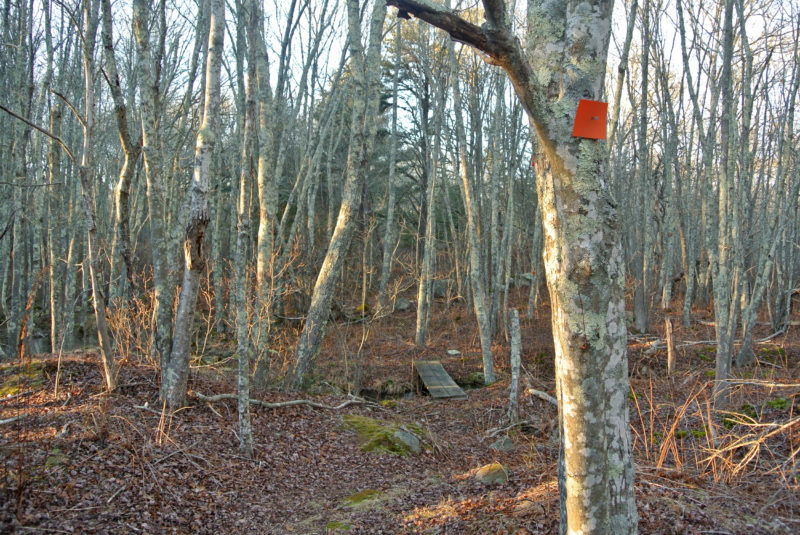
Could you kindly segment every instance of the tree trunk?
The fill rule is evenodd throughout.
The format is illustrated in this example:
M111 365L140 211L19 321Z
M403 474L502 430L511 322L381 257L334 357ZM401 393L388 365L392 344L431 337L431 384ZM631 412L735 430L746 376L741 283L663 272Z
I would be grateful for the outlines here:
M111 341L106 322L105 302L98 276L100 270L99 239L97 227L92 179L91 175L93 139L95 118L94 67L93 58L96 32L98 24L98 5L90 0L84 0L83 13L83 54L85 93L85 108L83 140L83 153L78 171L82 192L83 207L87 230L87 243L89 275L98 340L100 347L105 382L108 390L113 390L116 386L117 365L113 357Z
M515 309L510 309L510 322L511 344L510 353L511 381L509 393L509 407L507 415L510 424L516 424L519 420L519 402L518 398L520 365L521 343L521 338L519 320L519 312Z
M365 57L361 40L358 0L348 0L348 41L354 63L353 75L355 83L351 120L352 129L350 149L348 155L345 187L337 221L325 259L318 275L312 295L311 302L297 348L294 368L288 383L291 388L298 389L303 385L307 374L311 371L319 351L328 317L335 283L338 277L354 231L353 220L360 203L377 125L376 117L379 97L375 87L380 75L380 47L386 5L381 2L375 2L371 18L369 47Z
M110 276L110 293L113 298L123 295L125 285L123 281L117 281L118 256L123 259L124 275L130 290L135 289L134 277L131 254L132 250L130 236L130 186L134 175L136 163L141 150L139 144L133 144L127 121L127 107L123 96L114 48L112 17L110 0L101 0L103 35L103 45L106 59L107 79L114 103L114 109L120 141L124 156L124 160L115 189L116 234L112 244Z
M474 308L478 324L482 353L482 361L485 384L493 384L496 380L491 345L491 305L486 292L486 286L490 284L483 276L480 242L478 238L478 217L472 184L471 172L466 159L467 140L462 115L460 84L458 77L457 63L452 40L447 45L450 64L450 75L456 119L456 132L459 157L458 156L461 189L465 210L469 255L469 272Z
M223 0L212 0L209 42L206 60L206 90L202 124L197 136L194 164L194 175L190 186L191 196L190 212L184 244L185 265L178 309L176 314L174 336L168 368L162 372L164 400L172 410L184 406L188 379L191 337L200 275L205 271L206 259L204 247L205 232L209 221L207 196L210 177L210 166L217 134L216 128L220 96L220 71L223 52L225 20L225 6Z
M390 145L386 217L384 233L380 284L379 282L378 300L380 311L387 310L387 290L390 277L395 237L395 174L397 150L397 121L399 76L401 63L402 43L402 22L399 18L396 23L395 46L396 47L392 88L392 127Z
M625 323L624 262L615 207L604 182L608 156L603 142L572 137L572 121L579 98L601 98L613 2L606 0L570 4L529 2L528 11L529 38L527 56L510 30L504 1L484 0L486 22L481 28L461 19L450 10L428 1L388 0L396 6L448 31L454 38L480 49L506 70L535 130L545 157L536 162L537 182L545 234L545 263L551 299L563 461L560 488L563 496L561 533L637 533L637 521L633 483L634 474L628 420L627 332Z
M168 229L165 206L165 191L164 174L159 134L158 85L153 70L153 60L150 50L150 42L151 34L148 22L152 8L152 0L133 0L133 31L137 48L137 66L136 71L140 79L142 145L146 182L150 236L153 264L153 274L154 308L151 320L153 335L153 353L161 368L162 378L161 399L166 399L164 375L170 366L169 360L172 347L172 325L173 293L169 274Z

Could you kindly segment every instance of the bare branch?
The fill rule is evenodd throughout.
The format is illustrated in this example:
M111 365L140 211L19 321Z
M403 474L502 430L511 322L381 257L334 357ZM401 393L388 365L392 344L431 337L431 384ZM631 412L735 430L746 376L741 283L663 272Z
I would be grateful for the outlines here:
M483 0L489 22L482 27L468 22L457 15L455 11L430 0L386 0L386 4L398 8L398 15L404 18L410 14L446 32L455 40L480 50L489 56L489 63L499 66L505 70L534 127L551 164L560 169L563 165L560 156L556 153L548 125L544 120L544 105L541 92L536 83L520 42L510 30L506 22L505 5L504 0Z
M376 405L373 403L365 400L357 399L352 399L345 401L338 405L334 406L326 405L309 400L301 399L272 403L250 398L249 404L260 406L267 408L277 408L301 405L307 405L315 408L331 410L339 410L350 405L357 404L361 404ZM207 396L195 391L193 394L198 398L204 401L211 402L219 401L228 399L237 400L237 394L220 394Z
M405 18L410 14L448 33L453 39L478 49L494 57L497 51L493 49L481 27L468 22L457 15L454 10L445 7L428 0L387 0L386 4L398 8L398 16Z
M50 89L51 93L55 94L58 97L68 106L74 115L84 128L86 127L86 121L83 117L67 98L67 97L57 91L53 89Z
M13 117L21 121L49 137L61 145L69 157L73 162L77 162L73 154L63 140L42 127L35 124L23 117L17 114L6 107L0 104L0 109L1 109Z

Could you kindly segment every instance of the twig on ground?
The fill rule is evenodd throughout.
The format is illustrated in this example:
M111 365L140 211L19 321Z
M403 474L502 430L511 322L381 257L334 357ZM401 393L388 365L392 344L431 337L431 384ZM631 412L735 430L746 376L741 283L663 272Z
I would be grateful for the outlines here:
M527 425L535 425L535 422L528 420L521 420L509 425L502 427L491 429L487 431L486 438L493 438L500 434L504 432L512 429L516 427Z
M160 411L156 411L146 406L142 405L134 405L133 407L138 409L147 411L160 417L161 416L161 412Z
M113 493L106 503L109 504L129 485L126 484L122 486L119 489Z
M0 402L4 402L13 400L17 398L23 397L31 394L35 392L35 390L31 390L20 393L0 398Z
M307 405L316 408L330 410L339 410L350 405L357 404L362 404L378 406L378 404L362 399L352 399L345 401L340 404L335 406L331 406L305 399L293 400L282 402L267 402L255 399L250 399L250 404L267 408L278 408L302 405ZM193 394L199 399L209 402L213 402L230 399L236 401L239 397L235 394L220 394L208 396L194 390Z
M0 425L2 425L14 422L14 421L21 420L23 416L19 415L17 416L2 420L0 420Z
M533 395L541 399L549 402L557 407L558 406L558 402L556 398L545 392L529 387L525 391L526 395L527 394Z

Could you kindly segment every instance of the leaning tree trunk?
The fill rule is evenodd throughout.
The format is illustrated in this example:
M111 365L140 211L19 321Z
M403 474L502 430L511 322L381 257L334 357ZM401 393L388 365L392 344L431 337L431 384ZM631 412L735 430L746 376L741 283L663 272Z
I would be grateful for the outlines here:
M490 304L486 291L486 287L489 283L482 275L482 266L480 242L478 238L478 225L479 217L476 211L475 195L472 190L472 180L466 157L467 143L465 130L461 113L461 102L460 83L458 79L457 62L452 41L448 45L448 53L450 64L450 74L456 118L456 128L461 192L464 201L469 254L469 277L471 286L474 308L478 324L482 353L482 360L485 385L491 384L496 381L491 345L492 339L490 312Z
M354 231L353 220L359 206L377 125L376 119L379 95L375 87L379 79L380 69L380 46L386 7L382 2L376 2L372 13L369 48L365 58L361 42L358 0L347 0L348 11L349 45L354 63L353 75L355 84L353 97L351 146L348 155L345 186L340 210L327 253L316 281L304 327L297 345L295 366L289 380L289 386L296 389L302 386L307 373L312 369L321 344L329 314L334 285L340 271Z
M624 261L615 206L604 180L609 156L603 142L572 137L573 119L579 98L601 99L613 8L612 0L597 0L563 4L528 2L529 48L525 51L511 31L504 1L484 0L486 23L479 27L463 20L450 10L430 1L387 0L391 4L447 31L455 38L483 51L507 72L536 133L543 155L536 163L538 188L545 234L545 266L551 298L563 463L560 481L562 521L561 533L637 533L637 520L633 483L634 476L628 420L627 332L625 322Z
M185 401L189 368L189 357L192 329L200 276L205 269L206 261L204 246L205 231L209 222L207 195L210 177L210 166L217 134L216 129L220 95L220 71L224 46L225 8L224 0L212 0L209 42L206 60L206 88L203 118L196 142L193 180L190 185L191 195L190 213L184 244L184 272L178 308L176 315L174 335L168 368L162 371L162 393L167 404L173 409L185 405Z

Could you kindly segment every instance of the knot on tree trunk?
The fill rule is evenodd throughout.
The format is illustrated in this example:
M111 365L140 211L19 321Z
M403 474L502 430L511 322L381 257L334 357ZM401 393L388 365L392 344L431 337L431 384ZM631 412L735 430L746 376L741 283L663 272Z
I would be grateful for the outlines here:
M210 220L207 210L203 209L200 213L190 219L187 225L186 236L184 244L185 257L187 262L188 269L194 271L202 271L205 266L204 241L204 234Z

